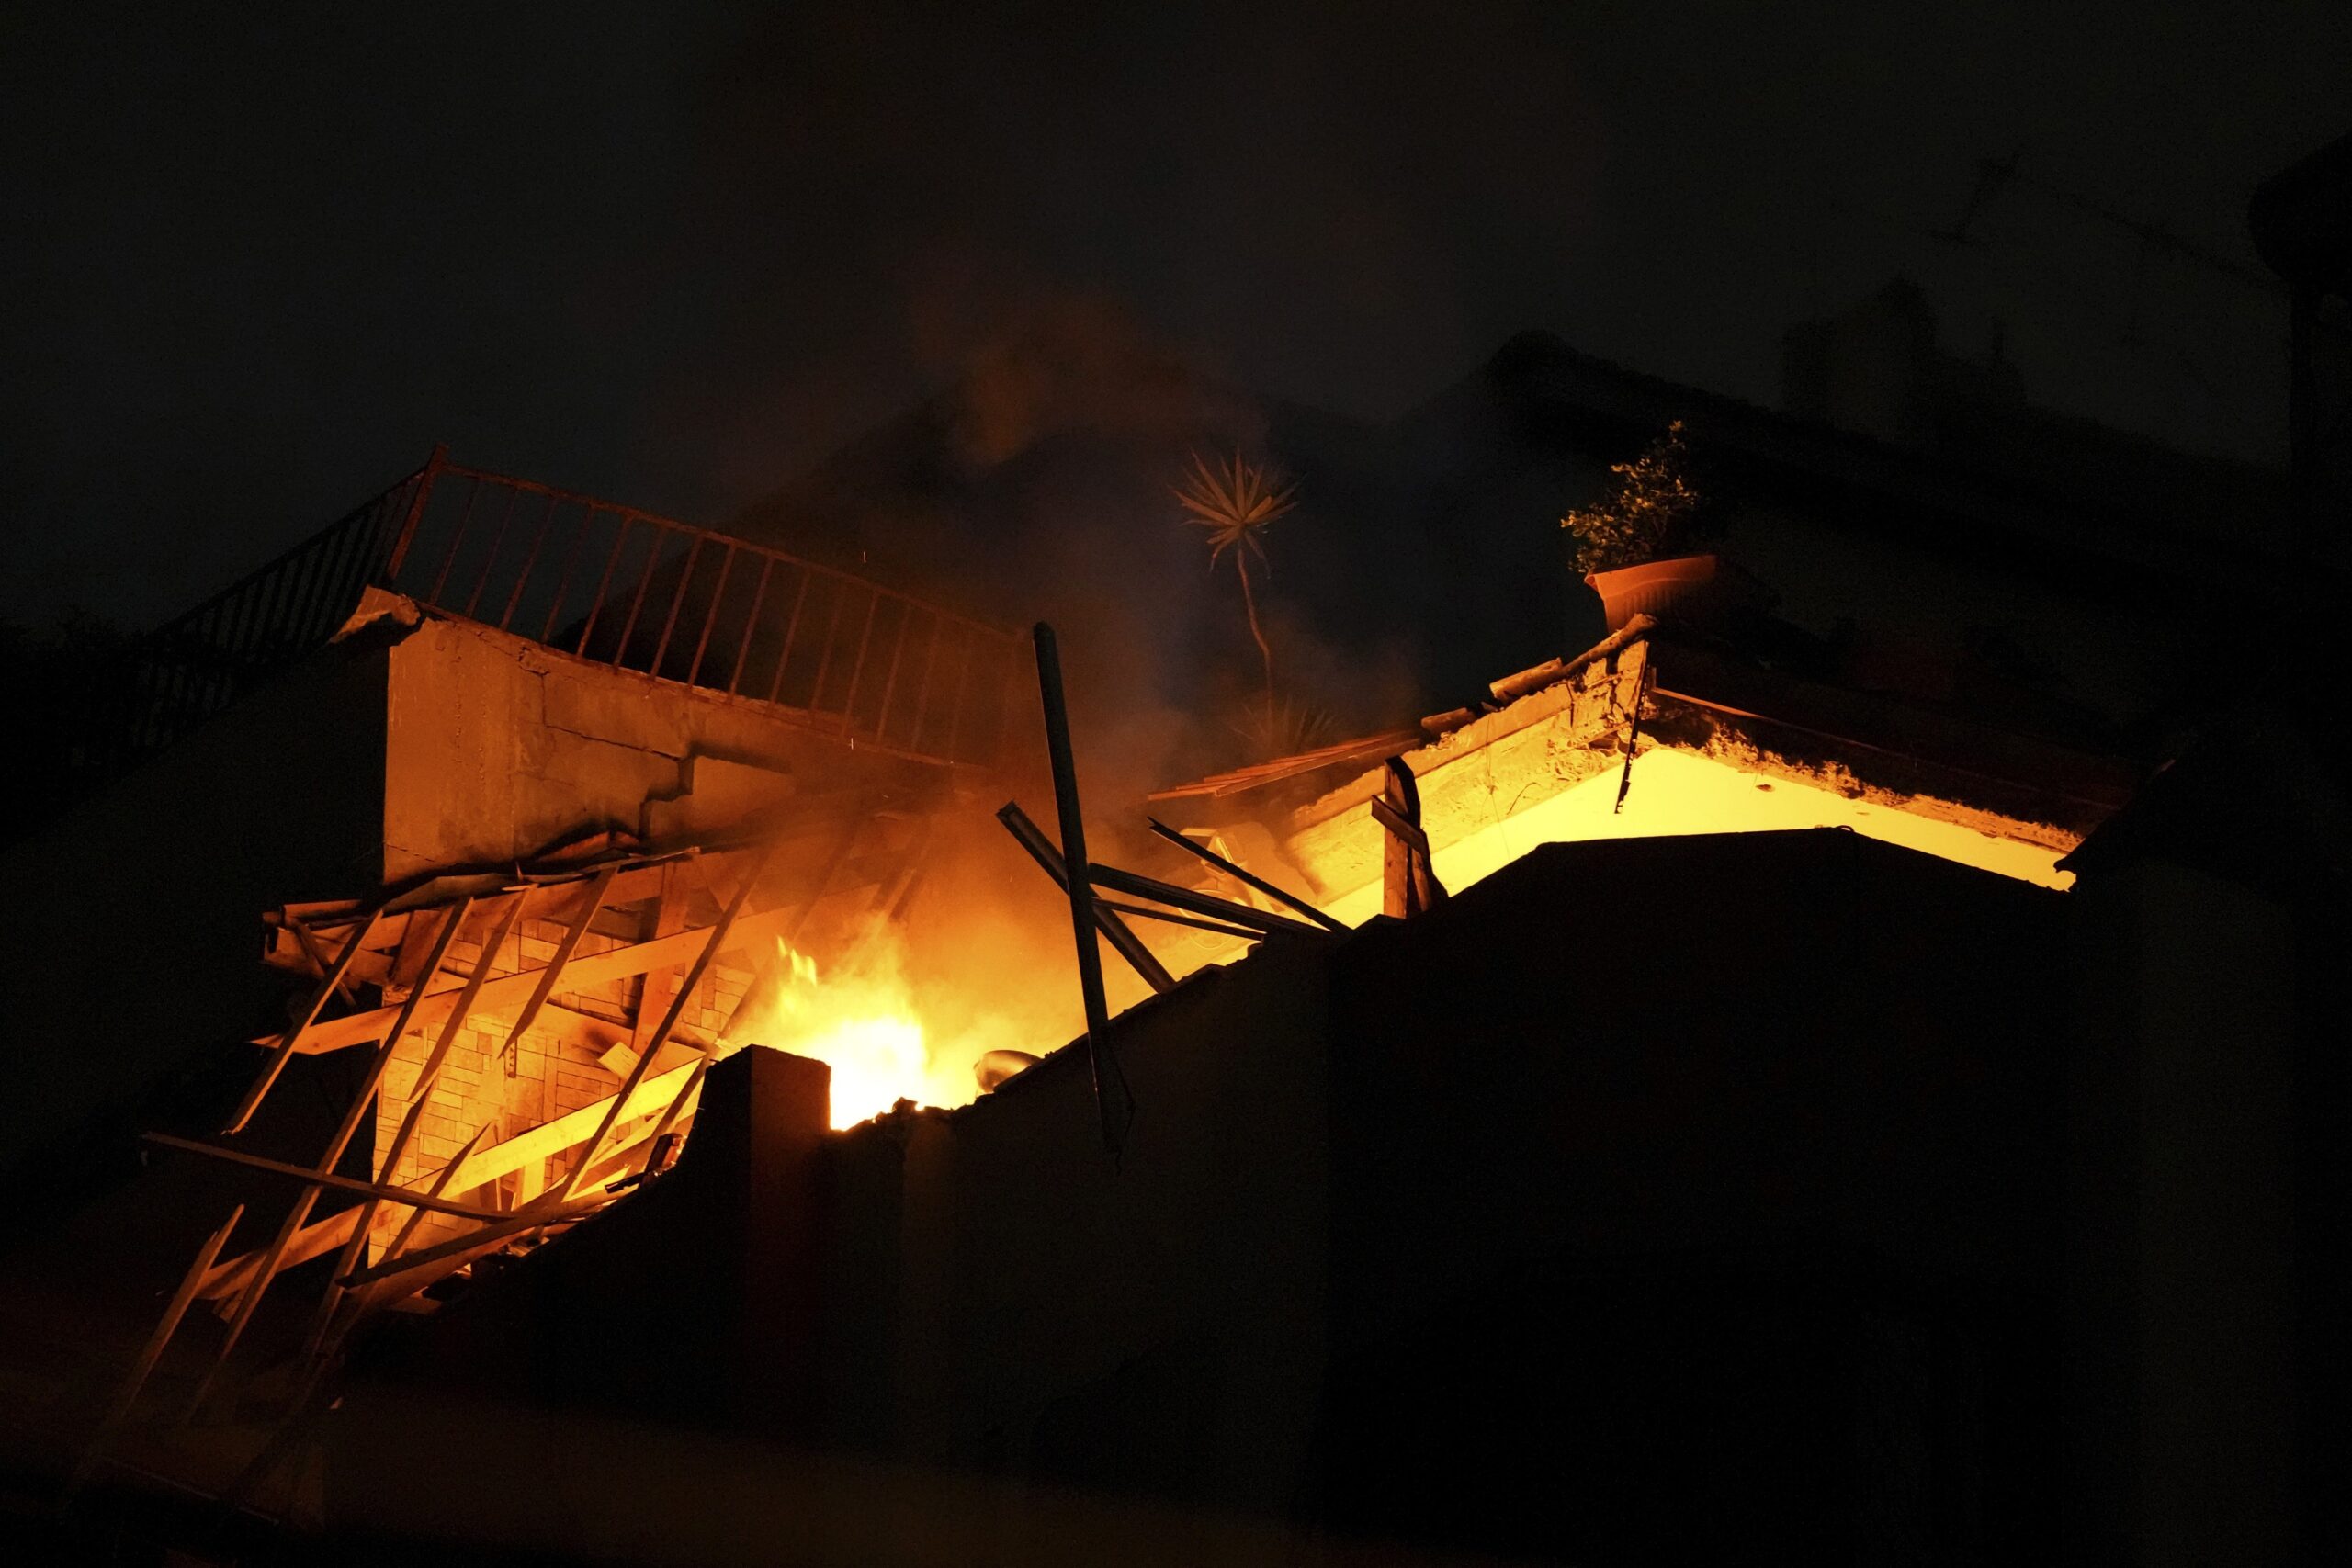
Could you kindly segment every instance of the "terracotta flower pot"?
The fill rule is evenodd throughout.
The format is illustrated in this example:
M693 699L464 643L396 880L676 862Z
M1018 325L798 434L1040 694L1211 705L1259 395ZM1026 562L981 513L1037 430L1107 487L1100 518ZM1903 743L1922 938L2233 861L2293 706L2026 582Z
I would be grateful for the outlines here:
M1717 556L1707 554L1660 560L1588 575L1584 581L1600 595L1609 631L1620 630L1635 614L1691 618L1715 607L1735 586L1732 577L1721 569Z

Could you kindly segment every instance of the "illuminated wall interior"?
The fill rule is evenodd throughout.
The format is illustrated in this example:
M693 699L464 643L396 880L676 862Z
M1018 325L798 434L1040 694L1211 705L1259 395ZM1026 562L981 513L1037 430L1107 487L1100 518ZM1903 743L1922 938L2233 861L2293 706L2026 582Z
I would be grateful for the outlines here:
M1470 886L1543 843L1599 839L1836 827L2041 886L2065 888L2073 877L2054 867L2064 850L2006 838L1778 775L1756 772L1690 751L1660 746L1638 756L1622 811L1615 809L1621 773L1613 768L1593 774L1510 816L1448 841L1443 824L1432 823L1436 870L1449 890ZM1324 896L1323 908L1352 925L1381 911L1382 883L1376 877ZM1312 875L1317 868L1310 859L1303 866Z

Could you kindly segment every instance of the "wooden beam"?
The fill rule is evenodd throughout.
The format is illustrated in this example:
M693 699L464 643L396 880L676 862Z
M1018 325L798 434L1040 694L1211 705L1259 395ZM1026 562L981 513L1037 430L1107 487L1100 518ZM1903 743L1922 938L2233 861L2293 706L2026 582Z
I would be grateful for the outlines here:
M493 930L484 937L474 969L447 1016L412 1090L408 1109L378 1169L380 1181L390 1183L415 1134L445 1063L496 962L498 953L519 919L526 899L519 893L512 897ZM365 1244L378 1204L372 1198L365 1204L343 1261L346 1269ZM307 1348L314 1353L327 1325L338 1288L330 1283L326 1314L314 1322L313 1337ZM454 1160L446 1164L441 1178L429 1195L438 1199L458 1167ZM403 1237L423 1219L423 1209L413 1213ZM453 915L447 928L454 932L461 922Z
M363 979L378 977L368 972L371 959L405 989L420 971L422 955L438 931L444 912L458 897L478 900L503 893L520 893L526 899L524 918L565 922L571 920L592 886L609 874L611 879L603 900L609 908L657 895L665 862L639 864L616 862L558 880L514 886L511 874L494 873L457 879L426 901L411 902L421 890L413 889L383 908L357 971ZM301 969L305 964L290 922L299 918L319 937L347 930L359 918L347 902L339 906L287 905L265 913L264 920L275 932L266 960L276 967ZM312 909L342 909L340 915L311 914Z
M683 1118L693 1114L696 1097L711 1063L711 1057L705 1056L692 1065L689 1078L666 1107L647 1138L649 1144L656 1142Z
M143 1141L163 1147L209 1157L303 1182L393 1203L419 1207L464 1218L485 1220L503 1218L498 1212L448 1200L437 1199L415 1190L334 1175L322 1175L314 1169L158 1133L143 1134Z
M282 1250L278 1267L281 1273L344 1245L361 1210L356 1207L344 1209L322 1220L312 1222L296 1232ZM252 1271L267 1249L264 1246L212 1264L196 1291L199 1300L219 1300L242 1291L250 1280Z
M1114 949L1157 993L1173 989L1177 981L1113 908L1096 900L1092 906L1097 928ZM1067 897L1069 878L1059 852L1016 802L1009 802L997 812L998 818Z
M182 1419L193 1418L237 1345L283 1263L285 1252L307 1221L322 1188L315 1183L305 1188L289 1206L267 1249L254 1267L208 1370L196 1386ZM323 1177L334 1171L363 1121L374 1114L375 1102L405 1024L414 1017L418 998L413 993L397 1016L395 1029L379 1045L362 1087L356 1091L317 1165L315 1174ZM437 973L470 901L463 900L454 908L433 948L427 976ZM354 946L365 932L354 933ZM357 1222L364 1234L366 1217Z
M364 1294L363 1305L373 1309L415 1291L523 1233L581 1219L607 1206L619 1196L599 1190L568 1200L552 1191L490 1224L413 1254L401 1254L396 1247L375 1264L340 1277L336 1283ZM670 1122L666 1113L662 1126L601 1159L583 1185L594 1186L605 1179L625 1174L652 1145ZM673 1101L673 1110L688 1099L683 1092Z
M329 1279L304 1344L302 1355L314 1375L329 1348L330 1334L345 1291L338 1280L360 1261L378 1205L371 1201L356 1211L353 1232ZM443 1168L435 1181L425 1190L434 1198L444 1197L458 1165L479 1143L490 1125L485 1122ZM412 1210L408 1220L389 1250L397 1253L424 1219L424 1209Z
M331 964L311 930L297 916L288 915L286 922L298 941L309 973L316 976L325 976ZM347 975L336 982L335 991L349 1005L357 1006L357 998Z
M1314 922L1334 932L1346 932L1349 928L1318 908L1260 877L1155 818L1146 818L1153 832Z
M412 1111L424 1102L438 1078L449 1053L492 976L497 956L520 916L523 899L518 896L511 899L493 931L484 938L477 963L441 1022L441 1030L411 1092ZM390 1151L382 1156L379 1176L389 1179L413 1133L405 1125Z
M609 866L596 876L575 919L571 923L541 976L515 1020L498 1055L502 1061L517 1049L518 1043L545 1005L610 892L616 871Z
M1416 774L1402 758L1389 758L1384 765L1384 794L1370 800L1370 811L1385 830L1383 864L1384 913L1396 918L1417 917L1445 898L1446 893L1434 870L1432 851L1423 828Z
M452 908L452 918L440 923L428 953L418 961L424 966L421 980L396 1011L395 1018L334 1137L321 1168L331 1171L372 1106L400 1040L404 1037L425 997L430 979L439 973L472 899L468 896ZM224 1293L227 1288L251 1289L254 1270L271 1252L277 1256L272 1269L293 1267L345 1241L357 1211L345 1211L314 1225L286 1225L268 1248L242 1256L214 1271L216 1278L208 1280L203 1293L209 1298ZM308 1203L298 1203L307 1216Z
M350 1272L335 1280L337 1286L365 1294L357 1304L371 1308L410 1292L522 1233L594 1213L616 1200L602 1191L564 1201L552 1193L526 1208L498 1216L481 1227L412 1254L390 1255L378 1264ZM449 1268L436 1271L435 1266L445 1262Z
M431 972L426 967L425 957L445 932L453 933L462 918L462 910L470 905L472 895L463 895L457 905L413 910L401 918L406 921L398 946L391 952L381 979L388 985L413 988L426 986Z
M97 1429L84 1452L67 1488L69 1495L80 1491L97 1464L106 1445L128 1419L147 1380L169 1343L212 1264L243 1216L245 1207L241 1203L234 1207L225 1222L202 1244L140 1354L127 1372Z
M223 1128L223 1135L232 1135L243 1130L275 1082L299 1049L305 1032L310 1030L328 998L335 993L353 960L357 956L376 921L373 912L356 928L333 965L322 978L299 1019L277 1040L272 1055Z
M660 966L693 960L704 942L707 927L602 953L575 957L566 968L566 977L572 988L584 990ZM303 1055L336 1050L379 1039L399 1009L383 1008L325 1021L309 1032L300 1043ZM718 955L748 947L788 931L800 906L788 904L741 917L729 930ZM476 999L476 1010L494 1016L525 1005L545 970L533 969L487 981ZM460 987L451 986L424 998L418 1018L428 1024L455 1004Z
M700 1064L688 1064L646 1077L623 1103L620 1095L608 1096L528 1130L475 1155L462 1168L454 1190L464 1191L514 1170L530 1161L547 1159L585 1141L617 1102L623 1105L616 1124L654 1113L669 1098L676 1095Z
M1430 852L1429 840L1421 828L1408 819L1385 799L1375 797L1369 804L1372 814L1386 830L1412 850L1426 856Z
M457 1174L488 1131L491 1123L485 1122L440 1170L429 1190L435 1198L446 1196ZM425 1210L413 1210L408 1219L386 1250L384 1258L388 1260L402 1254L424 1219ZM330 1296L339 1288L340 1277L357 1265L359 1259L354 1255L344 1258L336 1271L338 1284L330 1286Z
M1129 896L1145 898L1234 924L1271 933L1300 933L1316 936L1329 935L1321 928L1291 918L1102 864L1088 866L1088 876L1093 885Z
M647 1043L658 1021L668 1010L677 979L674 965L647 971L641 978L628 1048L640 1057L650 1053ZM684 863L670 867L652 914L652 928L642 934L650 940L672 936L685 929L689 890Z
M1159 908L1098 897L1095 901L1096 908L1210 932L1251 942L1262 942L1268 933L1262 931L1225 924L1165 908Z
M684 933L704 938L698 953L680 985L663 1018L588 1145L587 1149L559 1190L569 1197L596 1156L630 1096L636 1091L661 1046L677 1022L690 997L736 925L766 865L770 852L763 850L717 923L705 933Z
M534 1230L572 1223L606 1208L621 1195L600 1190L609 1179L626 1176L649 1157L657 1140L673 1123L668 1111L654 1129L602 1157L590 1171L582 1185L600 1189L568 1200L553 1190L489 1224L412 1254L390 1253L374 1264L344 1276L336 1282L352 1290L357 1304L367 1310L388 1306L481 1256ZM672 1112L684 1106L684 1121L692 1116L692 1085L672 1100Z

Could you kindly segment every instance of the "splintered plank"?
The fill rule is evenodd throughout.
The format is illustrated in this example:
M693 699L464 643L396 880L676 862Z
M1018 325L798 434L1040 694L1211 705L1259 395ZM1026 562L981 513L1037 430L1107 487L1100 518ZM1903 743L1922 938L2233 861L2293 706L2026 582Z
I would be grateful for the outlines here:
M224 1223L201 1246L154 1328L123 1381L69 1483L69 1494L82 1489L94 1471L107 1444L127 1421L146 1382L164 1353L218 1255L243 1215L244 1205L236 1204Z
M569 925L548 965L538 973L540 977L516 1018L498 1055L502 1061L518 1047L518 1043L544 1008L611 891L616 869L608 868L597 874L574 920Z
M622 1109L616 1124L656 1113L673 1097L678 1095L699 1066L699 1062L685 1064L662 1073L646 1077L628 1096L607 1096L526 1131L479 1153L465 1163L453 1190L467 1191L532 1162L548 1158L582 1143L591 1136L616 1104Z
M320 1011L342 984L346 972L365 944L377 918L373 913L356 926L334 962L323 975L296 1022L279 1038L268 1062L240 1102L222 1133L231 1136L243 1130L292 1056L300 1052L304 1036L316 1021Z
M474 970L449 1012L411 1091L409 1107L378 1169L380 1181L390 1183L414 1137L448 1055L492 969L498 954L520 916L524 901L519 895L512 898L493 931L485 938ZM363 1246L377 1208L377 1201L368 1200L347 1247L346 1267ZM457 1168L451 1161L431 1195L437 1199ZM420 1209L411 1219L412 1227L423 1214ZM325 1324L322 1318L317 1330L322 1334Z
M629 1044L630 1052L640 1057L649 1052L645 1043L651 1037L658 1019L665 1012L678 981L674 967L668 966L648 971L641 979ZM647 935L657 939L679 934L687 925L687 890L684 863L671 867L655 907L653 930Z
M163 1147L220 1160L309 1184L373 1198L396 1205L412 1205L465 1219L486 1220L504 1217L500 1212L449 1200L434 1198L424 1192L330 1174L303 1167L158 1133L142 1134L142 1141Z
M598 1190L570 1198L552 1190L487 1224L411 1254L401 1250L398 1244L375 1264L341 1275L334 1283L352 1292L354 1305L365 1309L389 1305L524 1233L580 1219L608 1206L618 1195ZM588 1174L585 1186L629 1173L650 1153L655 1141L672 1124L668 1114L654 1131L604 1156ZM682 1092L671 1104L673 1111L685 1104L689 1095Z
M311 1363L314 1374L327 1348L337 1310L345 1293L340 1280L360 1263L377 1205L372 1201L364 1206L360 1217L322 1298L304 1348L304 1356ZM433 1198L446 1197L452 1179L467 1156L470 1155L490 1128L486 1122L442 1168L427 1190ZM425 1211L415 1208L388 1249L388 1257L400 1255L423 1220Z
M564 978L571 990L585 990L658 967L695 961L705 945L707 927L592 954L574 957L566 967ZM380 1039L398 1008L383 1008L325 1021L310 1030L300 1043L302 1054L324 1053ZM477 1013L496 1016L524 1006L546 972L541 967L488 980L472 1004ZM741 950L790 930L798 905L787 903L772 909L741 916L729 930L719 953ZM424 996L417 1017L422 1023L433 1023L456 1003L461 987L452 986Z
M499 1216L478 1229L411 1254L391 1255L379 1264L341 1276L335 1284L354 1293L353 1306L360 1311L378 1307L421 1289L485 1253L501 1247L519 1234L593 1213L615 1201L602 1191L568 1200L552 1193L523 1210Z
M281 1266L286 1250L303 1227L321 1191L363 1122L373 1114L381 1084L406 1025L417 1016L419 998L413 993L396 1014L396 1032L383 1039L370 1065L367 1080L355 1095L311 1174L317 1179L304 1188L288 1209L268 1247L254 1267L232 1314L210 1366L193 1392L181 1419L192 1419L251 1322ZM453 909L435 944L428 974L436 973L459 929L470 899L464 899ZM496 953L496 942L486 944L467 989L468 998L478 988ZM521 898L511 898L500 929L500 939L521 908ZM357 1223L363 1235L374 1205ZM431 1084L420 1083L420 1101ZM462 1021L462 1003L456 1016Z
M588 1143L586 1151L559 1190L567 1197L571 1194L597 1156L628 1100L639 1087L648 1069L711 964L725 946L765 867L768 852L762 852L716 923L707 931L686 933L703 940L690 968L681 981L668 1009L604 1119Z
M307 1224L294 1234L281 1252L278 1267L281 1273L343 1246L348 1238L360 1212L357 1206L340 1210L326 1218ZM211 1301L222 1299L243 1290L251 1281L252 1274L266 1249L258 1248L211 1263L197 1290L198 1299Z

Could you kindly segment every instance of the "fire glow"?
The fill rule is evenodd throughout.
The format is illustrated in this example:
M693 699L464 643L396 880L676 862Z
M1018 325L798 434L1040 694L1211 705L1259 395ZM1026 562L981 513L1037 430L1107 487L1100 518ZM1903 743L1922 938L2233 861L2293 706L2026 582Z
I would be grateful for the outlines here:
M892 943L885 942L869 950L871 956L842 972L820 977L816 961L778 938L776 964L766 981L766 990L741 1037L825 1063L831 1069L831 1125L843 1129L884 1113L902 1100L938 1107L966 1103L978 1090L968 1065L979 1051L934 1050Z

